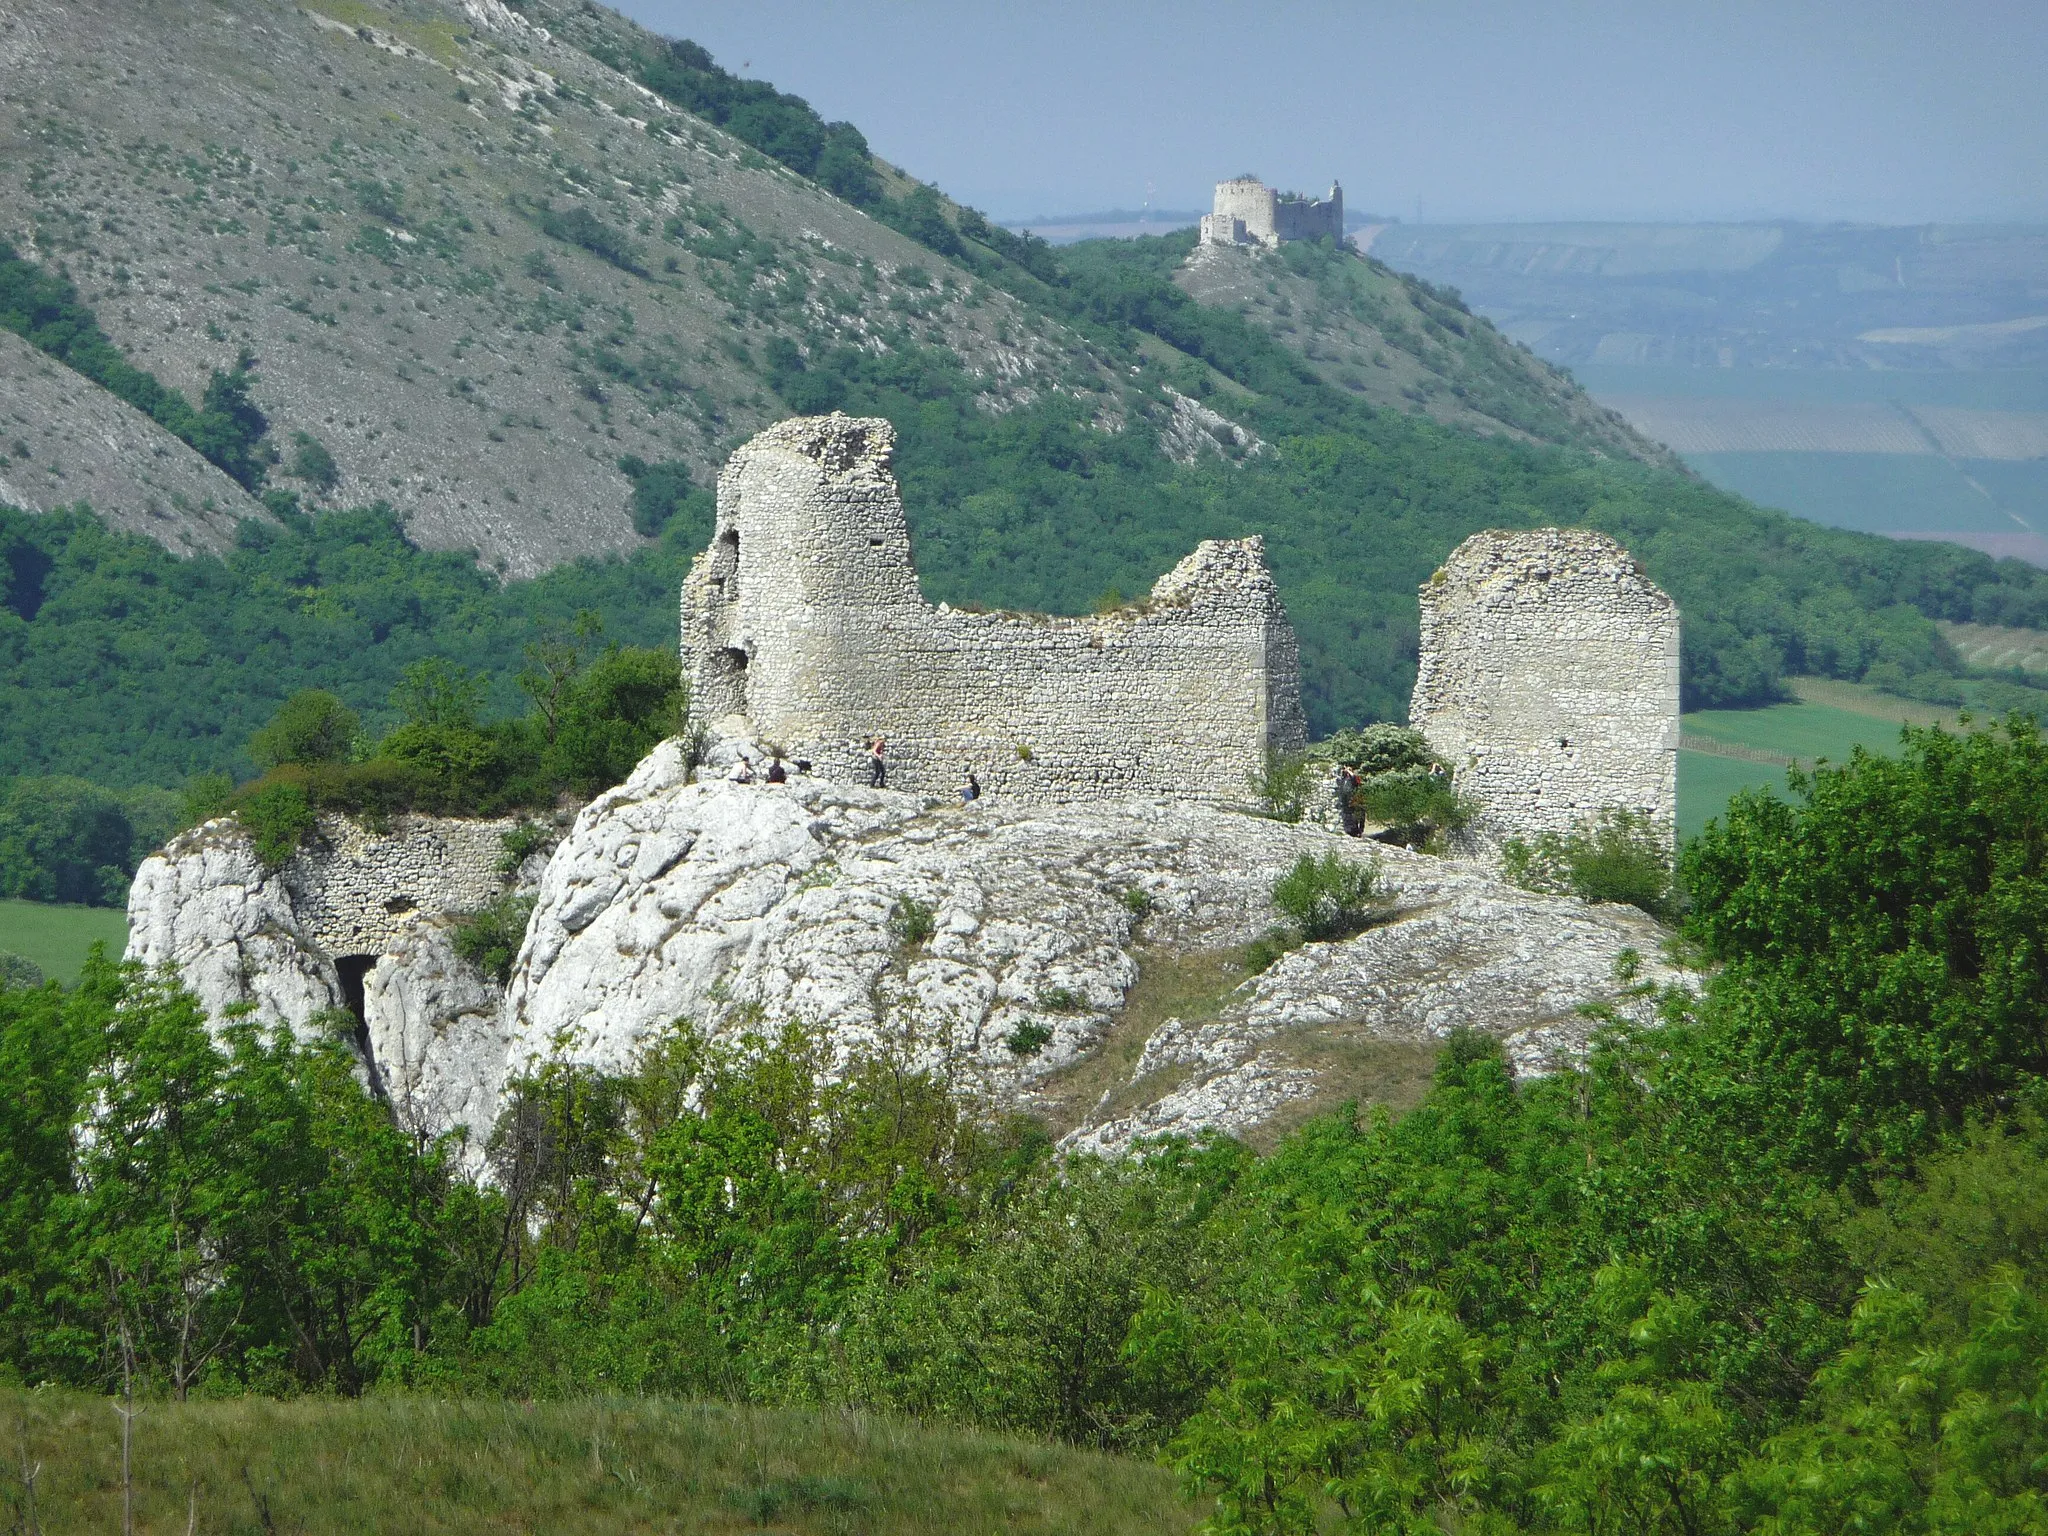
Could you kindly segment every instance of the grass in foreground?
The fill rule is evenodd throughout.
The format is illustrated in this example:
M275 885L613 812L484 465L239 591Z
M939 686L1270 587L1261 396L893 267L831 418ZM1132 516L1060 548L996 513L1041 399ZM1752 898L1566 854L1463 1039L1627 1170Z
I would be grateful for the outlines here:
M92 943L104 940L110 953L118 958L127 941L126 913L120 909L41 903L15 899L0 899L0 949L21 955L39 966L48 978L72 985L77 979Z
M1136 1460L850 1412L778 1410L627 1399L534 1404L393 1399L150 1403L134 1424L135 1529L139 1532L200 1532L403 1533L420 1536L493 1530L570 1533L779 1531L791 1533L1187 1533L1199 1518L1165 1469ZM13 1529L63 1533L121 1530L119 1418L111 1401L69 1391L0 1391L0 1505ZM23 1473L37 1465L32 1524Z

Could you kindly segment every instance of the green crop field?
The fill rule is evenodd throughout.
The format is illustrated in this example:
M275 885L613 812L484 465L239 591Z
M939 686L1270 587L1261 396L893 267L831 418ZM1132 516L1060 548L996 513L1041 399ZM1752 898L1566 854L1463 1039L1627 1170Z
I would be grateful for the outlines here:
M41 968L47 977L69 984L77 979L92 943L105 942L109 951L117 957L126 944L127 929L125 912L117 909L40 903L14 899L0 899L0 949L23 956Z
M310 1398L149 1403L133 1424L135 1529L321 1533L543 1531L559 1536L650 1531L829 1533L1189 1533L1203 1512L1180 1496L1173 1473L1151 1462L847 1411L774 1410L641 1399L526 1403L385 1398L350 1401ZM0 1394L0 1425L10 1463L39 1466L32 1519L18 1472L10 1472L12 1529L61 1534L121 1529L120 1426L110 1399L48 1389Z
M1952 712L1889 695L1865 686L1823 679L1797 678L1791 681L1798 700L1752 710L1700 710L1681 716L1681 728L1690 745L1679 753L1679 835L1695 836L1740 789L1760 786L1781 789L1785 783L1784 765L1732 755L1744 751L1812 762L1823 758L1836 763L1846 762L1855 747L1888 754L1897 748L1901 724L1955 726ZM1703 739L1732 749L1729 756L1702 749Z
M2048 466L1972 460L1953 461L1933 455L1778 451L1694 453L1686 461L1712 483L1756 501L1832 526L1872 533L2010 534L2028 531L2006 511L2007 502L2023 517L2041 512L2048 501Z
M1696 836L1709 820L1721 814L1731 797L1741 790L1756 787L1783 789L1786 770L1771 765L1683 750L1678 756L1678 818L1680 839Z
M1873 751L1888 751L1896 746L1900 724L1824 704L1798 702L1751 710L1705 710L1683 715L1681 725L1686 735L1707 737L1736 746L1809 761L1823 757L1835 763L1846 761L1857 745Z

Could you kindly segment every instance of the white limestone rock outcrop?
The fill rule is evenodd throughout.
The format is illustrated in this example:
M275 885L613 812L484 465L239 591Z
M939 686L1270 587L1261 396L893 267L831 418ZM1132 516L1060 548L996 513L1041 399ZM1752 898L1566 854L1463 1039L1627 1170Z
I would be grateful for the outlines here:
M303 1028L320 1012L337 1005L342 994L335 966L308 938L281 873L264 869L249 840L234 820L223 818L186 832L141 864L129 891L127 959L152 967L173 967L213 1019L223 1017L233 1008L250 1004L260 1022Z
M1501 1037L1519 1071L1539 1072L1585 1047L1588 1003L1641 1007L1618 976L1633 968L1653 984L1678 979L1659 957L1661 930L1636 911L1520 892L1468 866L1201 805L1140 800L1036 808L987 798L968 806L799 775L785 785L759 782L766 762L750 741L719 740L693 783L679 744L663 744L625 782L582 809L531 888L536 904L506 989L460 958L451 942L457 903L508 886L482 861L498 832L420 818L382 833L338 823L280 873L266 873L233 822L208 823L145 863L131 895L131 959L176 967L215 1017L245 1003L263 1020L305 1030L326 1009L355 1008L366 1073L407 1127L425 1134L466 1126L474 1159L501 1114L507 1082L552 1059L623 1071L677 1018L719 1035L801 1021L816 1027L838 1059L883 1047L940 1071L996 1108L1035 1112L1073 1147L1115 1151L1142 1137L1213 1129L1259 1137L1346 1097L1386 1098L1373 1062L1399 1056L1413 1080L1436 1044L1461 1025ZM1275 923L1270 886L1303 852L1379 861L1391 904L1385 920L1347 941L1307 945L1245 981L1236 952ZM406 890L387 893L366 871L412 871Z
M280 869L266 871L237 821L223 817L181 835L141 865L130 891L128 960L176 970L215 1021L244 1006L258 1022L307 1036L338 1010L356 1013L365 1077L390 1100L406 1129L429 1135L465 1125L480 1144L495 1122L506 1054L501 1025L502 987L455 953L453 921L509 891L531 889L544 863L539 853L511 872L500 868L509 821L401 815L381 829L342 816L322 815L315 836Z
M1591 1028L1580 1005L1624 999L1617 964L1632 949L1652 982L1675 977L1657 958L1661 931L1638 912L1517 891L1459 864L1211 808L1143 800L1053 808L954 805L801 777L784 786L686 779L681 753L670 744L582 812L550 862L504 1004L512 1074L555 1056L617 1070L674 1018L688 1018L713 1032L795 1018L818 1026L841 1055L889 1043L1003 1105L1040 1110L1076 1145L1114 1149L1139 1136L1203 1129L1251 1131L1284 1109L1329 1098L1316 1059L1347 1040L1432 1044L1464 1025L1503 1037L1518 1068L1535 1072L1583 1047ZM1104 1055L1147 964L1240 947L1274 923L1270 886L1304 851L1380 859L1395 902L1389 920L1343 943L1309 945L1215 1000L1198 1024L1170 1017L1146 1039L1129 1071L1107 1071ZM928 909L930 937L906 943L902 913ZM1078 1104L1076 1079L1103 1090Z

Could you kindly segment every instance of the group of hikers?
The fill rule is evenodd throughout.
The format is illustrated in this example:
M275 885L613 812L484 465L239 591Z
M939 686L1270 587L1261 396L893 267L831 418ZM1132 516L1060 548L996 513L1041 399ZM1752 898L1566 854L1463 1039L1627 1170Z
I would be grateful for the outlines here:
M887 788L887 746L885 737L876 735L865 742L864 751L868 759L870 788ZM788 771L780 750L772 750L770 762L762 777L767 784L787 783ZM959 792L963 806L981 798L982 789L972 767L966 769ZM734 782L748 784L755 782L752 764L743 756L730 774ZM811 765L807 760L799 760L794 764L798 772L808 772Z

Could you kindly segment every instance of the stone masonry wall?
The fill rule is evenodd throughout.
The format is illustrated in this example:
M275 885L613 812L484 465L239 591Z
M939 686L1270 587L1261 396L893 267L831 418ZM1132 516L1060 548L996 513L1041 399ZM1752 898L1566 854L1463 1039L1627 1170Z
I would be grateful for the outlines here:
M1622 545L1589 529L1481 532L1466 540L1421 590L1420 666L1411 704L1411 721L1453 766L1458 784L1483 810L1472 836L1482 850L1494 850L1507 837L1569 832L1610 807L1647 813L1669 835L1675 830L1679 695L1679 613L1672 599L1647 579Z
M494 901L506 887L497 865L504 855L503 836L518 824L510 819L472 820L415 815L396 816L383 833L345 816L322 816L317 842L294 856L281 873L304 937L330 957L385 954L422 918L474 912Z
M887 421L834 416L786 420L739 449L719 479L717 531L683 587L683 650L699 724L742 715L754 733L833 779L865 777L864 740L878 732L888 739L889 787L947 794L971 768L987 790L1046 802L1154 792L1211 801L1242 801L1268 747L1297 748L1304 738L1297 644L1257 540L1207 541L1158 582L1145 602L1108 614L1079 618L969 612L927 604L918 588L901 501L888 467L893 435Z

